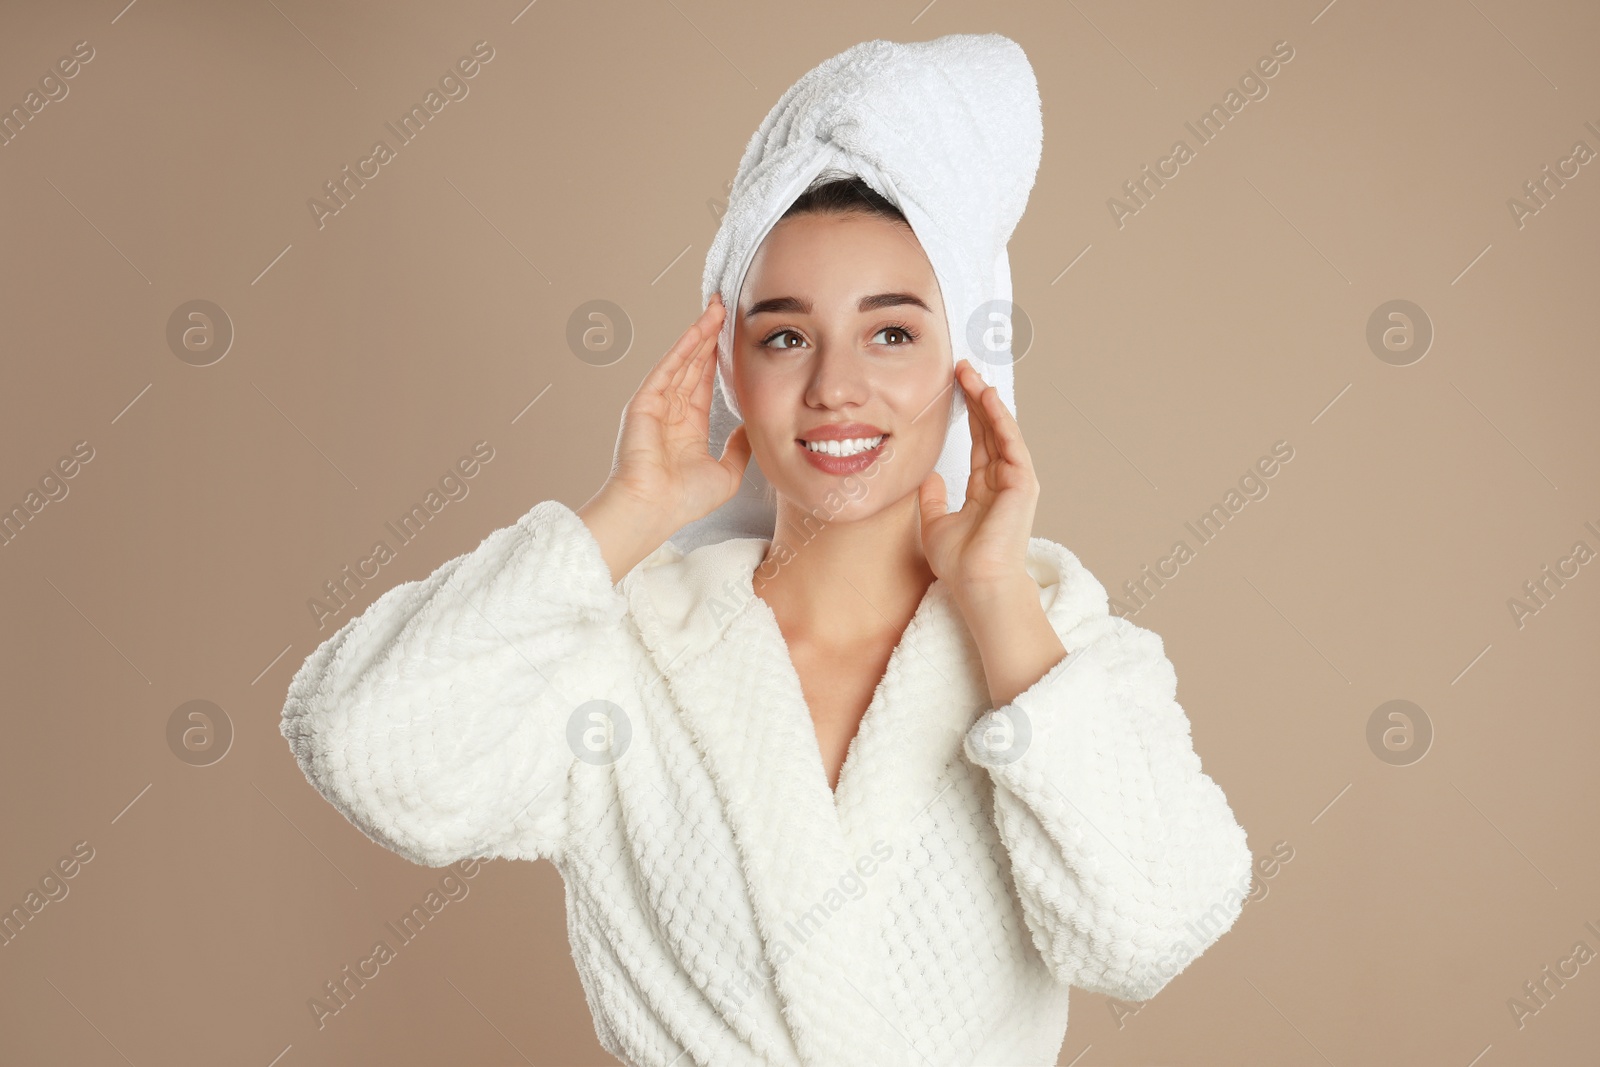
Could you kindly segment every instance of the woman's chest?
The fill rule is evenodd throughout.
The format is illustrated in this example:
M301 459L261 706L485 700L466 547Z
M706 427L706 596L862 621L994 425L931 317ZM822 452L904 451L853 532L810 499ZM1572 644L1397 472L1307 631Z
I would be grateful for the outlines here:
M809 711L830 789L836 789L847 754L884 675L894 645L862 645L847 651L828 649L798 643L790 647L791 658Z

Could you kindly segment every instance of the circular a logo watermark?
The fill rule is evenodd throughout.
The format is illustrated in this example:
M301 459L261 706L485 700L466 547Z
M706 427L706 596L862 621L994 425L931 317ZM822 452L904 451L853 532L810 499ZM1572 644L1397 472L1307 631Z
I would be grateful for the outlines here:
M978 359L991 365L1003 365L1019 361L1027 354L1033 342L1033 329L1030 318L1023 308L1008 300L990 300L979 306L969 317L966 327L966 338L969 351Z
M1366 737L1370 750L1381 760L1395 766L1408 766L1421 760L1429 751L1434 734L1432 723L1425 711L1415 703L1404 699L1395 699L1386 702L1374 710L1367 722Z
M609 366L621 360L631 348L635 333L630 318L620 306L608 300L597 299L588 301L574 309L566 324L566 337L569 348L577 358L592 366L601 367Z
M170 715L165 729L169 748L177 758L189 765L199 767L210 766L220 761L230 750L234 732L230 717L220 706L209 700L195 699L181 704Z
M179 359L192 366L205 367L220 361L230 349L234 336L233 324L225 311L213 301L195 298L178 306L169 317L166 328L167 341L170 349Z
M578 706L570 716L567 726L567 739L571 750L578 759L590 764L600 766L612 764L626 752L631 740L631 723L624 709L612 702L596 698Z
M1408 300L1395 299L1378 306L1370 315L1366 328L1366 337L1370 350L1381 360L1393 366L1408 366L1421 360L1430 349L1433 338L1433 326L1430 318L1420 306Z
M1028 750L1032 736L1030 719L1020 705L1003 705L986 713L972 744L977 761L984 766L1005 765L1015 762Z

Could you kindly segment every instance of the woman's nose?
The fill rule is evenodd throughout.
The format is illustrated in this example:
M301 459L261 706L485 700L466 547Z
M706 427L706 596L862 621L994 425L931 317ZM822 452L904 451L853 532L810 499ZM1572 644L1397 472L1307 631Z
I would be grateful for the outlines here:
M833 408L847 404L863 402L869 389L861 356L846 344L826 343L818 347L808 391L808 401L816 405Z

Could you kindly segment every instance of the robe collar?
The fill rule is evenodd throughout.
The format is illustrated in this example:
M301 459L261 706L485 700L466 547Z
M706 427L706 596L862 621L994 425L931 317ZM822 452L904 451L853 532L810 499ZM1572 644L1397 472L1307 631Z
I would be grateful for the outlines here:
M734 840L762 938L765 959L798 1051L808 1064L920 1064L890 995L881 933L884 908L917 833L924 833L954 775L977 773L961 755L963 733L990 707L980 656L948 585L939 579L929 587L892 654L842 768L837 795L827 784L814 726L788 647L770 607L754 593L753 578L770 545L764 538L732 538L683 553L669 541L625 577L622 587L644 645L666 684L711 776ZM1105 591L1064 546L1032 537L1026 567L1040 585L1041 603L1060 633L1107 606Z

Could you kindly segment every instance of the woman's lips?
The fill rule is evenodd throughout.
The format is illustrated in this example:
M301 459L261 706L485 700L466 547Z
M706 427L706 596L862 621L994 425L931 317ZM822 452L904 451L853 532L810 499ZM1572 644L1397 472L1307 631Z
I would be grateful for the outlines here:
M846 475L860 472L868 468L880 458L889 435L885 433L876 446L850 456L835 456L809 449L804 441L796 441L796 445L801 451L806 460L815 468L829 474L838 475Z

